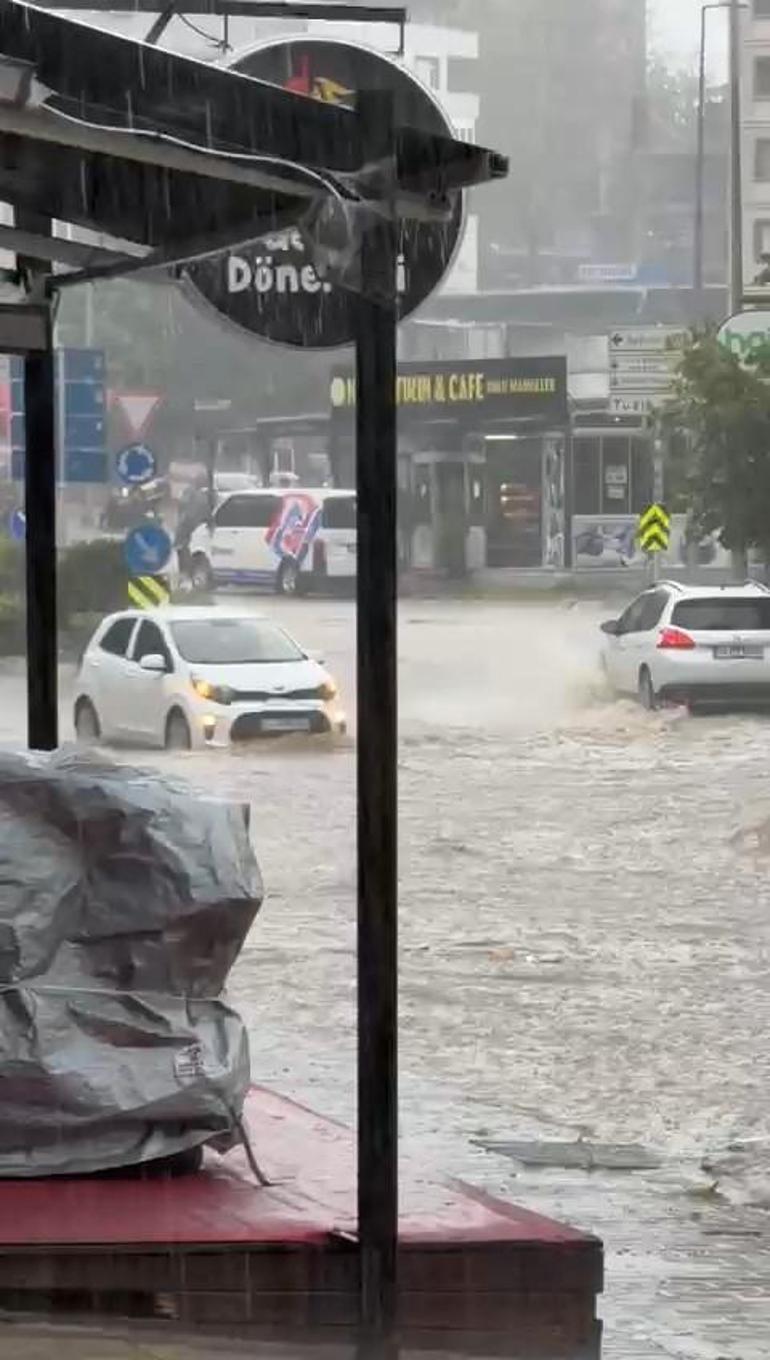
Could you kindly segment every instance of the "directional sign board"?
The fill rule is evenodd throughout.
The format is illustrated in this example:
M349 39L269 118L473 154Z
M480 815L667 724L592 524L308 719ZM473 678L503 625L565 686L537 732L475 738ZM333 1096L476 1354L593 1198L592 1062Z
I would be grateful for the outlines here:
M162 526L148 521L131 530L127 536L124 545L124 556L128 569L132 576L152 575L162 570L169 560L172 550L172 542L170 536Z
M610 354L627 353L658 353L682 350L688 337L684 330L660 326L662 327L637 327L619 328L610 334Z
M653 413L671 389L676 365L687 337L687 332L669 327L627 327L618 329L611 333L608 340L610 373L609 378L610 397L609 410L611 414L632 417L643 417Z
M610 395L608 406L609 414L624 417L642 417L650 414L656 409L656 397L649 393L626 393L620 394L615 392Z
M658 503L654 503L643 511L639 517L637 535L640 546L646 553L655 553L667 550L670 542L671 518L665 506Z
M154 453L144 444L132 444L121 450L116 457L116 468L121 481L128 485L140 485L153 479L156 473L156 459Z

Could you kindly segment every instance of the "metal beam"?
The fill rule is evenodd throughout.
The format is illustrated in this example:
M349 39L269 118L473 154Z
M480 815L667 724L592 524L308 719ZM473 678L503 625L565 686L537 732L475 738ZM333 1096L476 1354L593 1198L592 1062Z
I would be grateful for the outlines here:
M115 250L54 236L42 236L13 227L0 225L0 248L38 260L60 263L77 267L87 267L94 264L110 265L126 259L126 255Z
M43 109L31 110L0 103L0 131L93 153L252 187L263 191L313 200L323 192L323 184L314 172L271 157L226 155L219 152L210 152L155 133L142 135L128 130L122 131L83 122L77 119L59 116Z
M363 232L356 350L357 553L357 657L358 728L357 741L358 965L358 1228L360 1259L360 1360L380 1360L396 1352L398 1197L397 1027L397 817L396 518L397 492L396 349L396 279L397 231L392 213L370 219ZM358 117L363 161L381 165L384 194L391 180L395 143L392 91L369 91L358 94Z
M408 21L408 11L404 6L373 5L358 5L340 2L326 3L322 0L315 4L312 0L182 0L173 7L178 14L204 16L244 15L256 18L314 19L333 22L391 23L401 25ZM89 11L100 13L163 13L169 8L159 0L41 0L39 7L52 10Z

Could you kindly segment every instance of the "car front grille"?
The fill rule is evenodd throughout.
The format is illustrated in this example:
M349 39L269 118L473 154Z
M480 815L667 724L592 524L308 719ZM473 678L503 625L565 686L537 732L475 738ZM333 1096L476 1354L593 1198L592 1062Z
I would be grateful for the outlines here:
M231 738L233 742L247 741L262 737L283 735L279 732L265 731L262 718L292 720L298 716L295 710L283 712L279 709L271 709L269 714L245 714L235 720L231 729ZM328 720L322 712L311 712L306 715L308 720L308 732L314 735L327 734L331 729Z
M322 687L318 686L311 689L300 689L288 691L282 691L278 693L269 691L236 691L234 702L249 702L260 703L272 700L281 701L315 701L323 698Z

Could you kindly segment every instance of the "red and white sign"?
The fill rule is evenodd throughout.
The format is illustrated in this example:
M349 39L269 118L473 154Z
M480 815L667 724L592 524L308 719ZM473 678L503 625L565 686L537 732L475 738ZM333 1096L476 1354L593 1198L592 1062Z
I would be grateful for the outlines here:
M119 391L113 390L110 394L112 407L120 410L132 439L138 439L143 435L162 399L162 394L158 392L140 391Z

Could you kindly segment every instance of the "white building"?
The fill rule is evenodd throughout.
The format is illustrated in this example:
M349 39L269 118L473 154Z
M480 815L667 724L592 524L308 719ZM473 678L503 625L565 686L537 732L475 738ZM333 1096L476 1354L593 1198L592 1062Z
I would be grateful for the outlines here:
M743 231L744 281L750 287L763 265L762 255L770 255L770 0L748 0L748 5L742 12L741 86L743 207L744 216Z

